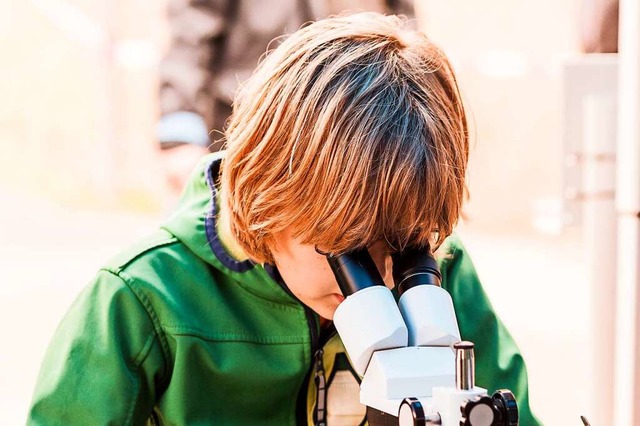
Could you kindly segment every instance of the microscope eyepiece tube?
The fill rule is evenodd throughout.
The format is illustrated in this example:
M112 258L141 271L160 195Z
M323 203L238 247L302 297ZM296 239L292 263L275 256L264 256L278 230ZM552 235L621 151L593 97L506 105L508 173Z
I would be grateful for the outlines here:
M475 384L475 367L474 344L468 341L462 341L453 345L454 347L456 355L456 388L459 390L470 390L474 388Z
M441 274L436 260L431 256L429 247L411 248L392 255L393 263L393 279L400 296L413 287L421 285L433 285L440 286L441 280Z
M448 347L461 340L453 303L451 297L447 291L440 286L441 276L437 262L430 252L430 247L411 247L393 255L393 278L399 297L399 307L409 331L409 346L443 346Z
M372 286L381 285L385 285L380 276L378 270L367 249L364 249L340 255L327 255L326 258L333 272L340 289L345 297L349 296L359 291Z

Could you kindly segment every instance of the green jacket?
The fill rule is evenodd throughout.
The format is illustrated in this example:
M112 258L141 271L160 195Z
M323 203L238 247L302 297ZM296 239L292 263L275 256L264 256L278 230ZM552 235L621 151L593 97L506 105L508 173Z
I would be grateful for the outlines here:
M219 167L219 156L213 155L200 165L187 188L178 211L157 233L109 262L79 296L56 331L43 361L27 424L61 425L86 424L209 424L240 425L257 424L286 425L303 424L314 409L317 395L325 400L327 393L316 388L316 370L325 371L323 379L335 377L329 370L341 363L336 354L343 350L337 336L330 338L324 352L318 350L325 344L320 334L318 317L294 298L278 280L277 271L246 261L236 261L225 250L216 231L215 182ZM538 425L529 409L525 365L513 340L493 311L468 256L459 242L452 237L448 242L449 257L442 261L443 285L452 295L462 336L476 343L476 383L489 389L510 388L517 396L522 418L521 425Z

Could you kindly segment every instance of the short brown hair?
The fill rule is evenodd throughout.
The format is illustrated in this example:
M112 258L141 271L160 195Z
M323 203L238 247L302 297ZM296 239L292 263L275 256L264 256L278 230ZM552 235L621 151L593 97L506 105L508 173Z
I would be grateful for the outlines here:
M230 212L231 231L249 256L259 261L272 261L273 235L286 231L303 242L334 253L366 247L380 240L386 241L393 251L409 246L430 244L434 251L451 232L461 213L468 156L468 134L466 117L454 74L446 56L423 34L409 29L403 18L372 13L362 13L322 20L306 26L289 37L266 58L238 94L226 134L227 150L222 166L221 183Z

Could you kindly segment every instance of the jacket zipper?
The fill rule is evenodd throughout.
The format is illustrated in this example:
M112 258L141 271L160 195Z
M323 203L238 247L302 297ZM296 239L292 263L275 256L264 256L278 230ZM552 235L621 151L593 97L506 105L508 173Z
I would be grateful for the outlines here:
M323 336L318 337L318 345L314 355L314 380L316 387L316 402L314 414L315 424L317 426L326 426L327 408L327 378L325 372L323 361L324 350L323 349L324 346L337 332L333 326L331 330Z
M314 354L313 359L313 376L316 389L316 401L313 416L315 426L326 426L326 378L324 369L323 358L324 351L321 344L316 322L315 317L311 309L305 306L305 312L310 332L312 353Z
M315 371L314 375L314 379L316 387L316 402L314 416L316 426L325 426L326 422L326 380L323 363L323 349L319 348L315 353L315 358L314 367Z

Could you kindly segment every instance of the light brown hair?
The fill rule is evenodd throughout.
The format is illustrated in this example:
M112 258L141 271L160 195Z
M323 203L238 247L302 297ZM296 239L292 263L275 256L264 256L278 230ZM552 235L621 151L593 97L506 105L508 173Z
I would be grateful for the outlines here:
M237 96L226 134L227 150L222 166L221 185L230 213L231 232L247 254L258 261L270 261L274 235L286 231L306 244L312 244L325 251L336 253L369 246L378 240L386 241L392 250L430 243L434 251L451 232L460 215L465 191L465 178L468 156L468 131L464 109L452 68L444 54L421 33L409 29L403 18L372 13L362 13L318 21L299 30L288 38L265 59Z

